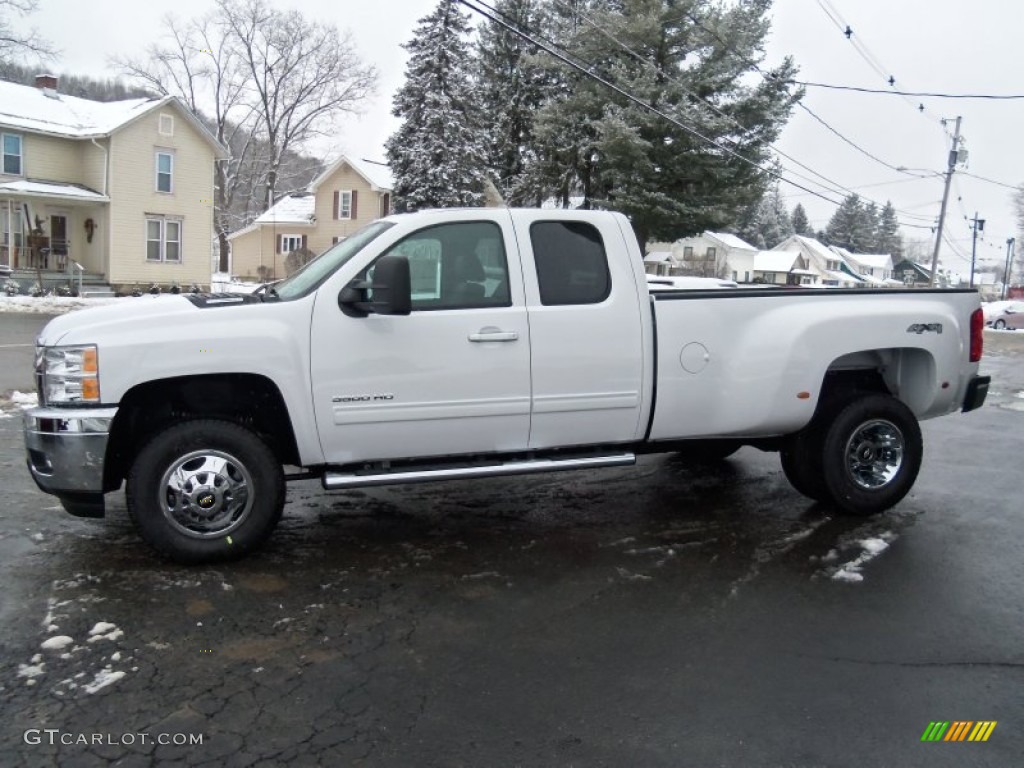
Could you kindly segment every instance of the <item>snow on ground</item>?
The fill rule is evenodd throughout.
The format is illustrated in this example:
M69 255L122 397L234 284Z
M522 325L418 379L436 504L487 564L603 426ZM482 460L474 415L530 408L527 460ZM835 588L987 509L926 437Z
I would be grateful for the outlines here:
M896 533L884 532L876 536L858 540L853 543L861 549L860 555L836 568L830 575L833 580L851 583L861 582L864 578L862 571L864 565L884 552L897 537Z
M73 638L65 635L59 635L57 636L53 636L44 641L41 646L45 650L61 650L74 643Z
M85 693L92 694L107 686L117 682L126 676L125 671L114 671L107 669L103 669L96 673L94 679L91 683L84 685Z
M51 296L37 298L26 296L6 296L0 295L0 313L14 313L61 314L81 309L112 304L116 302L130 300L127 298L86 298Z
M264 283L241 281L225 273L214 273L211 278L211 292L218 292L243 293L251 293Z

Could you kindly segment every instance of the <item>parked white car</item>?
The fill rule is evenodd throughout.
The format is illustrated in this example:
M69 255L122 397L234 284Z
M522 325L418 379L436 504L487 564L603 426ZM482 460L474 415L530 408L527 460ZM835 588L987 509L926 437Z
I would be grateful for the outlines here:
M800 492L850 513L874 514L899 502L915 482L923 452L918 420L980 407L990 380L977 375L984 319L973 290L651 290L629 221L618 213L587 211L472 209L425 212L377 220L259 295L223 294L170 296L87 310L53 319L42 332L35 348L39 407L26 411L25 432L29 469L40 488L57 496L72 515L103 516L104 495L126 485L127 508L143 538L160 552L182 562L214 561L245 554L266 540L283 512L285 480L315 477L328 489L631 464L638 453L687 450L723 455L743 445L781 452L784 473Z

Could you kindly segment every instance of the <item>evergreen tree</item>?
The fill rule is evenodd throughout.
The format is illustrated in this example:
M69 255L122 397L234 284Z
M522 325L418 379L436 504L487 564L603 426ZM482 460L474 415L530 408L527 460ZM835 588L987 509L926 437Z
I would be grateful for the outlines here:
M571 194L582 194L585 206L597 205L629 214L641 245L651 238L672 240L689 233L729 227L749 205L759 200L770 178L761 168L770 160L768 144L776 139L800 92L790 85L796 69L788 59L769 77L750 83L749 61L763 59L763 46L769 27L770 0L721 5L711 0L693 0L683 14L674 0L593 0L575 3L573 13L560 1L554 37L600 76L693 129L684 128L640 106L566 65L553 63L555 87L536 118L537 156L533 177L541 189L565 202ZM607 38L609 34L643 56L642 61ZM714 145L695 135L694 131L714 140Z
M845 248L854 253L870 253L875 240L875 222L870 211L872 206L865 207L857 194L851 194L842 203L830 220L824 233L827 244Z
M420 20L411 40L404 45L410 56L405 75L406 82L394 97L393 114L404 122L385 144L388 160L395 177L396 209L413 210L424 208L480 205L483 200L482 188L486 165L484 132L479 124L479 96L470 75L473 64L466 38L469 31L469 20L451 0L440 0L434 11Z
M486 133L488 166L506 201L512 204L524 204L530 197L524 178L526 159L534 140L534 116L543 99L544 74L533 55L532 46L521 37L499 24L485 24L481 29L477 46L482 114L486 116ZM542 16L540 0L499 0L495 6L499 15L517 27L535 34L539 32Z
M791 220L794 230L794 234L809 237L814 237L814 231L810 224L806 211L799 202L794 208L791 216Z
M862 205L861 210L860 228L867 234L866 241L860 245L862 252L869 253L878 253L879 210L876 204L872 201Z
M741 224L737 232L738 236L761 250L771 249L793 235L795 231L792 219L787 209L778 184L775 184L767 190L764 196L754 205L748 208L747 212L741 220Z
M902 257L903 251L903 242L899 230L900 225L891 201L887 201L880 214L876 240L876 248L879 253L889 253L893 258L894 263Z

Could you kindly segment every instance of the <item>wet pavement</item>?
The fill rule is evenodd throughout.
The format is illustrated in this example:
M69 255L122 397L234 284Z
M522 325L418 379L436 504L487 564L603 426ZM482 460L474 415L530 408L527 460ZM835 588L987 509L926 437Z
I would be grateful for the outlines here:
M718 466L692 466L673 456L646 457L634 468L325 494L314 481L292 484L284 521L264 550L242 562L213 568L172 566L153 557L130 528L121 493L109 496L106 521L76 521L36 490L23 466L19 420L0 418L0 742L0 765L725 766L1011 766L1024 754L1024 580L1020 450L1024 416L1024 336L986 334L993 395L980 412L925 422L925 464L914 492L892 512L869 520L840 517L794 493L784 479L776 456L746 448ZM934 720L998 721L986 743L921 743L922 732Z

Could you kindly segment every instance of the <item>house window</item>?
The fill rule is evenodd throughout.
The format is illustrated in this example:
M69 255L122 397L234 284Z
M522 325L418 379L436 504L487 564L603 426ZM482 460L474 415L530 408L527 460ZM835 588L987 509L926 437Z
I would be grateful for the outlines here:
M174 128L174 120L173 116L166 114L160 114L159 117L158 130L161 136L173 136Z
M303 246L303 239L302 235L287 234L289 235L281 235L279 241L279 253L288 254L300 250Z
M149 262L182 263L182 224L180 220L161 217L146 217L146 260Z
M174 158L173 153L159 150L156 154L156 191L164 193L171 193L173 190L173 162Z
M716 247L708 247L706 253L706 257L709 261L715 259L716 255Z
M684 246L684 257L683 255L684 260L691 260L693 257L693 247L689 246Z
M6 133L2 135L2 173L10 175L23 175L22 149L22 136L15 134L8 134Z
M355 218L354 207L354 193L349 190L339 190L335 192L335 218L341 220L346 220Z

